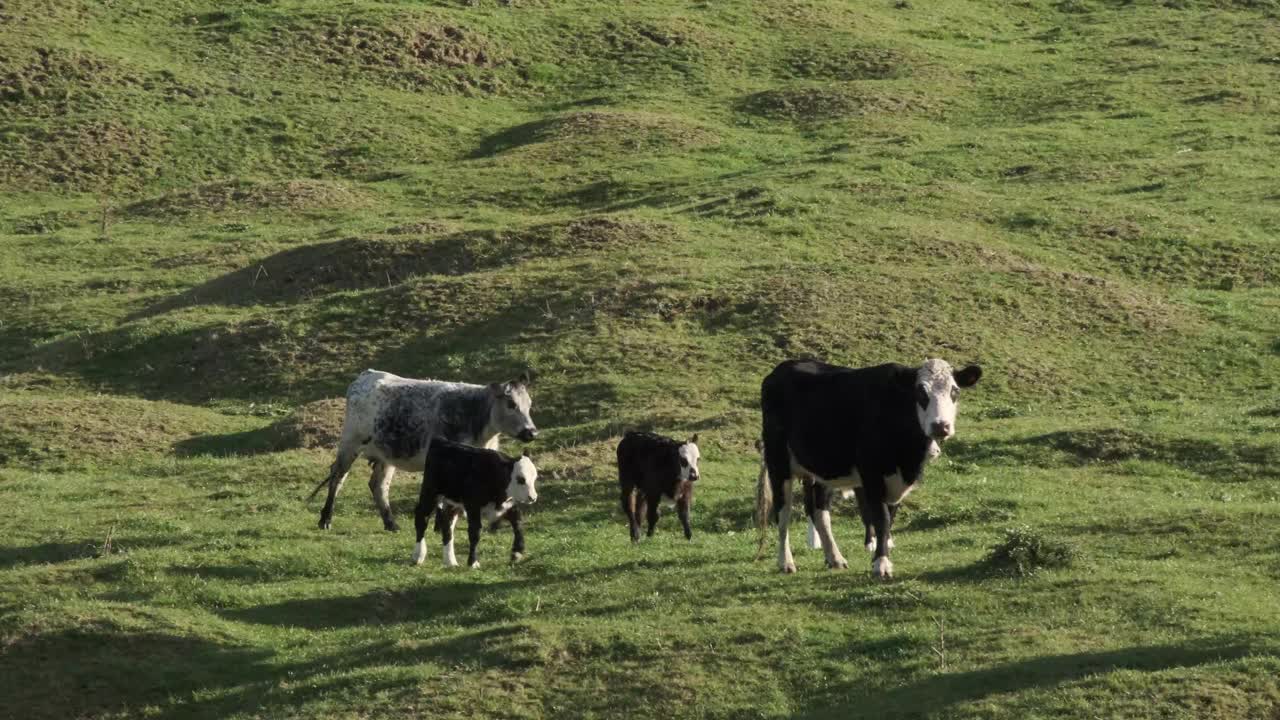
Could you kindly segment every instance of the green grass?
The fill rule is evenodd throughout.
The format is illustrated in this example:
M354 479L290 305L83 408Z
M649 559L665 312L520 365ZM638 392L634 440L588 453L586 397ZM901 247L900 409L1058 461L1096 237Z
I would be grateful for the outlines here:
M1277 3L1240 1L551 3L277 2L18 2L0 7L0 490L0 698L13 717L576 717L1269 718L1280 712L1280 543L1280 245ZM818 552L798 551L799 576L753 559L758 383L778 360L808 353L849 366L936 356L985 366L984 380L963 402L959 432L900 514L893 582L872 582L853 507L840 505L837 533L853 569L828 573ZM411 537L382 533L358 464L328 534L314 529L319 505L302 499L325 474L344 387L363 368L484 382L535 367L541 500L528 514L528 559L508 567L505 533L483 539L479 571L410 564ZM688 544L668 516L654 539L632 548L616 504L611 450L626 427L701 434L704 466ZM407 527L418 479L400 475L392 504ZM997 567L1000 548L1034 573Z

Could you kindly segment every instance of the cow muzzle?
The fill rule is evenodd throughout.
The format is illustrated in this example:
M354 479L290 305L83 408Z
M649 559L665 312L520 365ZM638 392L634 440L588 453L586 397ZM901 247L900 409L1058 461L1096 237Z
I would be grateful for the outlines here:
M953 434L954 429L951 423L944 421L933 422L930 428L930 434L933 439L940 441L947 439Z
M538 435L537 429L532 427L521 430L517 437L523 442L532 442Z

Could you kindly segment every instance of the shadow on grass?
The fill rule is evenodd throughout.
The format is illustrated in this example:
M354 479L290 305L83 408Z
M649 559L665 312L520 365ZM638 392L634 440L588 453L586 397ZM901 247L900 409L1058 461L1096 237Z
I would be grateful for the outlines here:
M1185 645L1137 646L1107 651L1050 655L963 672L944 672L873 692L864 683L847 687L820 701L799 717L809 718L892 717L916 717L933 716L961 703L981 701L990 697L1058 686L1099 674L1123 670L1151 672L1190 667L1244 658L1254 652L1248 643L1231 639L1221 640L1211 639Z
M101 622L89 627L21 638L8 645L0 658L0 692L9 708L22 708L21 716L32 719L134 715L146 706L148 718L220 718L250 710L265 717L293 716L305 706L350 694L391 704L423 692L415 683L369 678L372 669L411 666L427 662L448 666L521 669L539 661L538 648L520 625L480 630L433 643L407 646L388 640L295 663L278 663L274 651L256 647L228 644L173 632L140 632Z
M162 537L139 537L137 538L112 538L110 548L104 548L105 538L95 538L72 542L50 542L26 546L0 547L0 570L39 564L53 564L77 560L109 556L127 552L133 549L154 548L178 543L174 539Z

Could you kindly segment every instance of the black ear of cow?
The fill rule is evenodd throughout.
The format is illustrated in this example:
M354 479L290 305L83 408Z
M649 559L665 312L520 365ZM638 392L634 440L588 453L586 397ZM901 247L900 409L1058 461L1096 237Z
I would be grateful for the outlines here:
M690 439L688 440L688 444L696 444L698 440L698 434L694 433Z
M526 448L525 448L522 453L522 457L526 458L530 458L530 454L528 449Z
M488 384L488 389L490 393L497 397L500 397L505 394L507 390L503 383L494 383Z
M535 375L534 371L530 368L526 368L513 382L513 384L524 385L530 385L534 382Z
M961 370L953 372L954 379L960 387L971 387L979 381L983 372L980 366L976 365L969 365Z

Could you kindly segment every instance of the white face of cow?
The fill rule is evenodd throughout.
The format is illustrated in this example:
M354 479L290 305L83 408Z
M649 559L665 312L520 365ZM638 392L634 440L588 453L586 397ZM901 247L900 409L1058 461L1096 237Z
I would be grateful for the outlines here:
M940 443L955 434L956 418L960 388L974 386L982 375L981 368L974 364L956 372L949 363L939 359L928 359L916 372L914 393L917 407L917 415L922 433Z
M696 444L697 438L696 433L689 441L677 447L680 467L680 481L697 481L700 476L698 466L700 451Z
M493 399L490 417L491 427L499 432L526 442L532 441L537 435L538 431L531 418L531 398L524 378L510 382L490 384L489 389Z
M509 483L507 489L507 495L518 504L524 504L536 502L537 498L536 482L537 476L537 470L528 455L524 455L514 463Z

